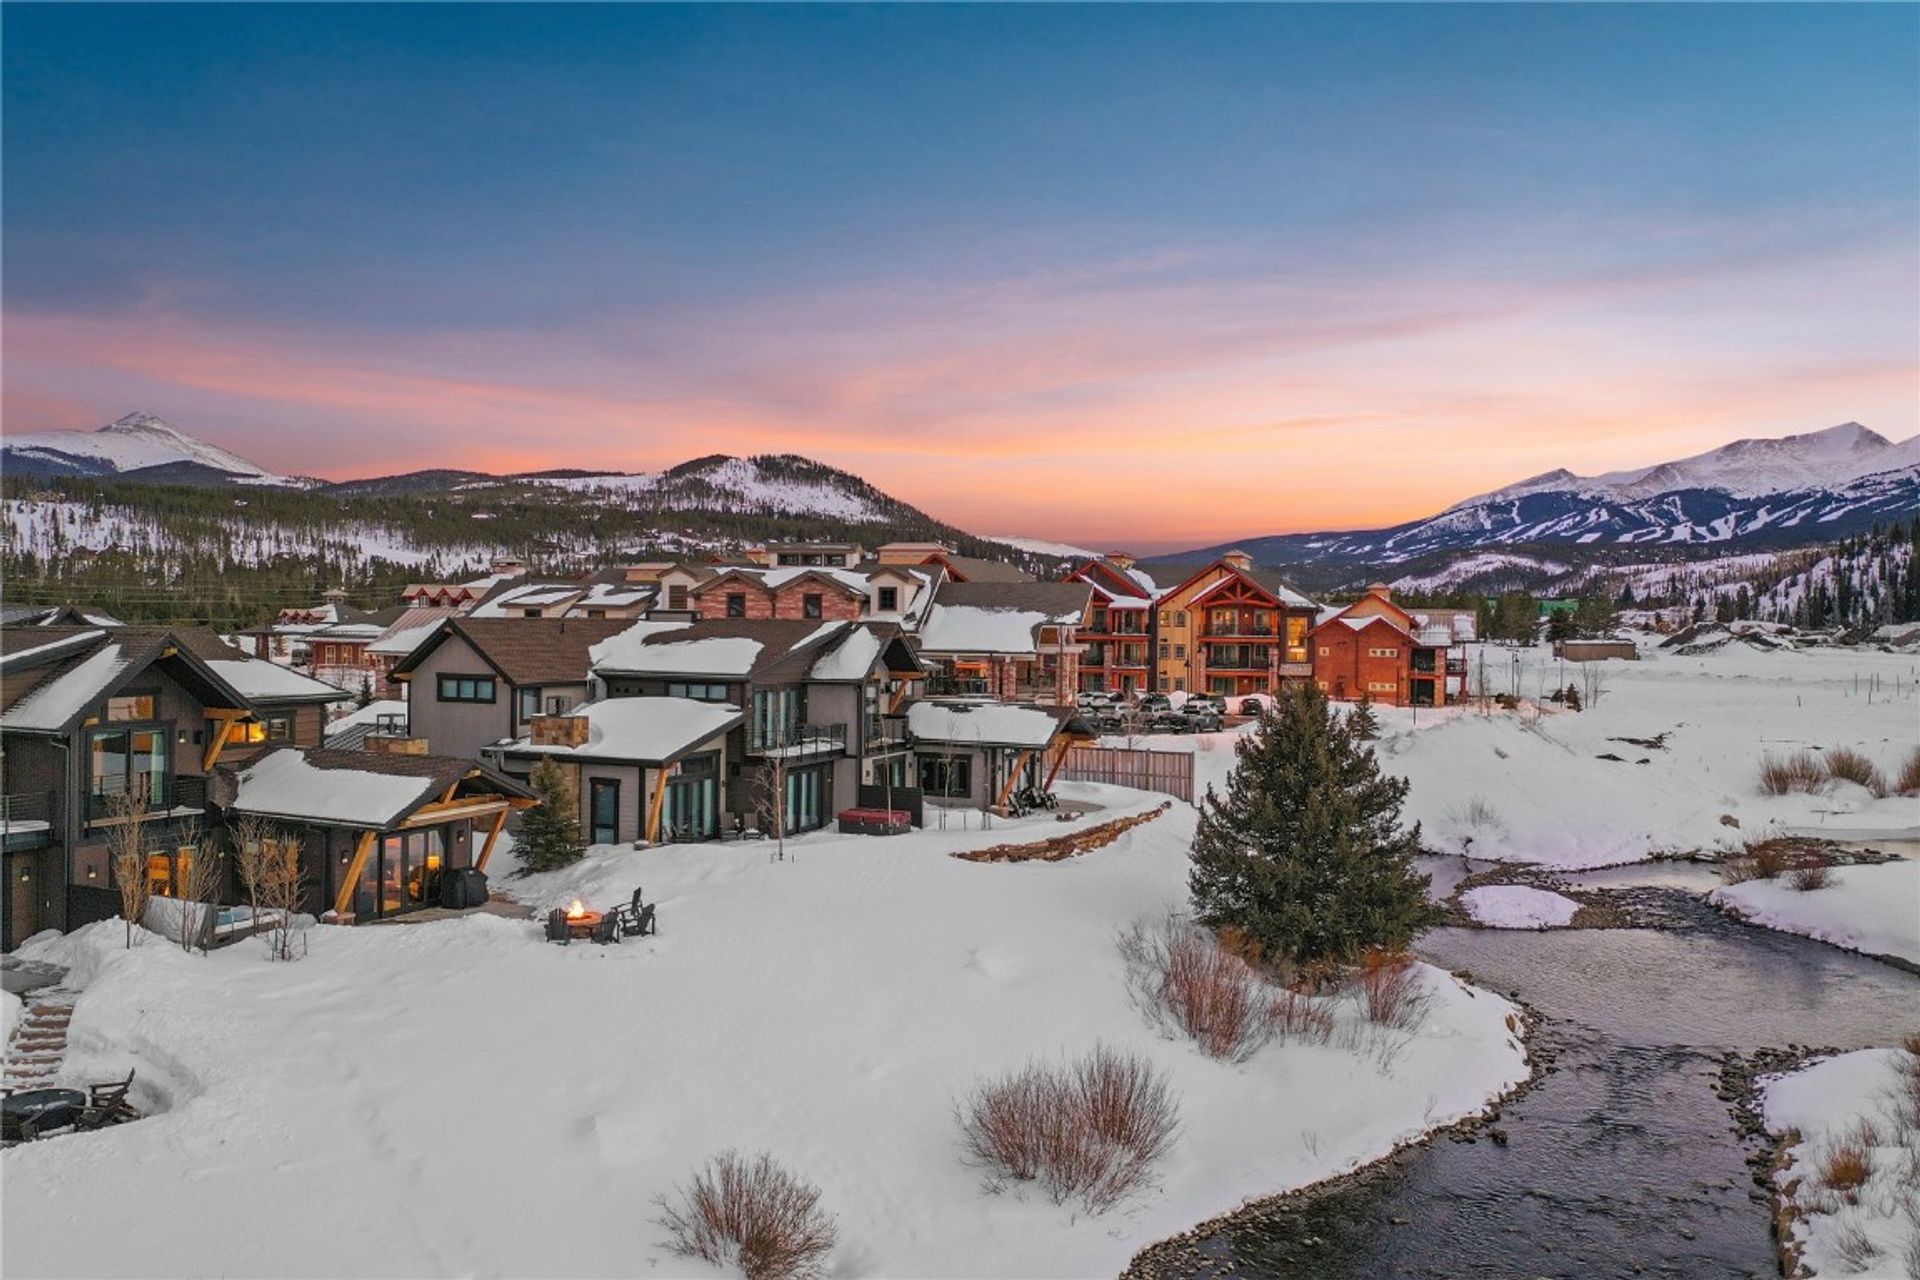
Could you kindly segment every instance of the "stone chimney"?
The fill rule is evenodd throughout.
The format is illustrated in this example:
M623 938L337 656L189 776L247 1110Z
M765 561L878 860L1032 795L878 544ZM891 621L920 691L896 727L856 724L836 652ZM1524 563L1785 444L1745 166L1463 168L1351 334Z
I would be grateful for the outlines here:
M1243 571L1250 571L1253 567L1253 557L1242 549L1234 549L1225 553L1221 558L1224 563L1236 569Z
M412 755L427 755L429 750L429 740L425 738L404 736L395 734L368 734L364 740L364 749L374 753Z
M1137 561L1132 554L1122 551L1111 551L1106 557L1113 566L1124 572L1131 569Z
M343 586L337 586L324 591L322 597L326 603L338 606L346 604L349 593Z
M1389 585L1381 582L1375 582L1367 586L1366 590L1368 595L1387 601L1391 601L1391 589Z
M583 715L563 714L559 715L535 715L531 722L531 742L537 746L555 746L573 748L584 746L588 743L590 725L589 718Z

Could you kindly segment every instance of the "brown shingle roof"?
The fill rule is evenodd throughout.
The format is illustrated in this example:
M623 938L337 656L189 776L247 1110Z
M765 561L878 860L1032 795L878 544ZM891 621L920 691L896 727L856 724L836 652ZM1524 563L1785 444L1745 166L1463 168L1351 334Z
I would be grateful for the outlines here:
M1015 566L998 561L983 558L952 555L944 555L943 559L969 583L1007 583L1036 581L1034 576Z
M948 580L938 588L934 603L941 605L993 609L1011 609L1044 613L1051 617L1084 612L1091 601L1093 588L1084 581L1044 582L1030 580L1019 582L956 582Z
M448 622L440 635L423 643L395 669L409 671L450 635L460 635L516 686L552 683L584 683L588 679L590 664L588 648L633 625L630 620L578 618L486 618L458 617Z

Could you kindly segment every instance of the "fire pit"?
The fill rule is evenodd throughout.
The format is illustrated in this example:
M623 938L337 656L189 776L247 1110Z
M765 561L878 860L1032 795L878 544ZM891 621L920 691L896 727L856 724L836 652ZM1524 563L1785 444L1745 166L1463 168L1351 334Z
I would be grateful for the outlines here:
M566 917L569 935L590 938L604 917L604 913L587 909L581 900L576 899L566 908Z

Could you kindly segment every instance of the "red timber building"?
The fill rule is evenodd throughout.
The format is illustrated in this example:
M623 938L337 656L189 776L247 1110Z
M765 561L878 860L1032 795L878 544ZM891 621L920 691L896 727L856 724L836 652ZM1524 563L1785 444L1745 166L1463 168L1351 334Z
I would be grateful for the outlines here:
M1464 700L1467 695L1466 644L1475 638L1476 620L1471 610L1423 609L1410 611L1392 602L1390 587L1376 582L1359 601L1330 615L1311 632L1313 676L1319 688L1334 700L1357 700L1364 696L1376 702L1398 706L1440 706Z

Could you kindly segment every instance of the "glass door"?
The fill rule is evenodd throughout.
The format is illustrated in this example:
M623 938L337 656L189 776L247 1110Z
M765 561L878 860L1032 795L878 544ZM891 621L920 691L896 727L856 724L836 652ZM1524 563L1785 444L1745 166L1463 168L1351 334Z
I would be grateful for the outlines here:
M610 844L618 841L619 781L611 779L591 779L590 784L590 841L595 844Z

